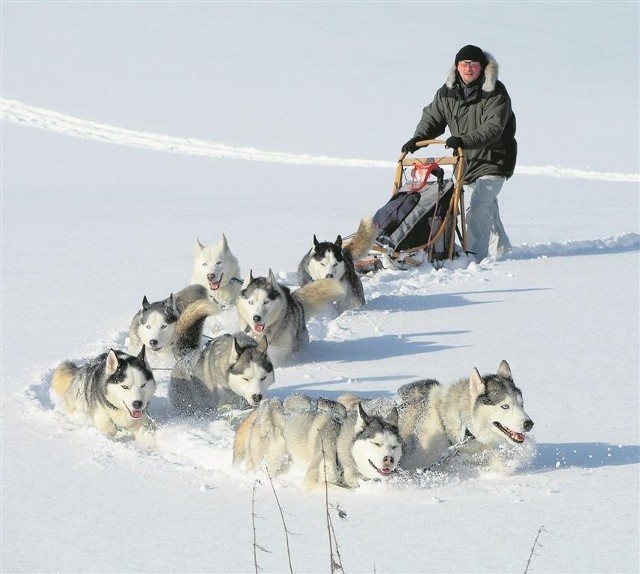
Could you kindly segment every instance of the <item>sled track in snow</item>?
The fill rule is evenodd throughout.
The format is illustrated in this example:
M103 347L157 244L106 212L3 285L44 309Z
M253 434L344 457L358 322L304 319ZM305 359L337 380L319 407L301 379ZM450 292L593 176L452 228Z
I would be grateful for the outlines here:
M630 232L621 235L592 240L571 240L563 242L554 242L534 244L525 244L514 245L506 259L519 260L527 260L548 257L621 253L640 250L640 234Z
M259 150L254 148L228 146L224 144L200 139L176 137L121 128L74 117L54 111L33 106L14 100L0 98L0 119L21 125L47 130L66 135L114 144L180 154L202 156L221 159L239 159L274 163L336 167L374 167L392 169L396 167L396 162L376 160L341 158ZM593 180L627 182L640 182L640 174L581 170L548 166L521 166L516 169L518 174Z

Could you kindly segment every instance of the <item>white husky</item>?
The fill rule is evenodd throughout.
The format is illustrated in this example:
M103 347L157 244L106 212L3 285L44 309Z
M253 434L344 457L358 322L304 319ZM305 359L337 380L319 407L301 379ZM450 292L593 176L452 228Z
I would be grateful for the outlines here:
M58 366L53 373L51 387L54 400L66 414L73 418L93 425L100 430L110 435L115 435L122 430L128 431L139 437L142 430L150 428L150 420L146 412L147 407L156 390L156 382L145 360L145 351L144 346L139 355L135 357L120 351L111 350L95 358L82 367L67 361Z
M216 244L205 246L196 238L195 256L191 283L201 285L206 288L210 299L221 307L225 307L234 304L238 296L242 282L240 278L240 269L238 261L229 248L226 236L224 234Z

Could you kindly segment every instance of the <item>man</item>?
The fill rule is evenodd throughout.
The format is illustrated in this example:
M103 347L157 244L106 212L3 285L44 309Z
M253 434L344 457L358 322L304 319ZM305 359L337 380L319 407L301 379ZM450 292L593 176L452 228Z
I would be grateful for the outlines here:
M490 255L500 259L512 248L500 218L497 197L504 182L514 173L517 152L515 116L511 107L511 100L504 85L498 79L498 65L491 55L474 45L466 45L456 54L454 66L450 70L445 83L437 92L432 102L424 108L421 119L416 128L414 137L402 146L402 151L414 153L417 149L416 142L428 139L436 139L448 128L451 135L446 141L446 147L456 150L462 147L465 159L464 190L471 194L466 220L467 227L468 251L473 254L478 262Z

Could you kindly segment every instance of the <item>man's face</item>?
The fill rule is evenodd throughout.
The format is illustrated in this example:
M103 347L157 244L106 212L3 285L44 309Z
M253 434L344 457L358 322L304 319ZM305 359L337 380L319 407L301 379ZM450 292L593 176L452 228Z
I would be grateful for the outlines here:
M465 83L465 84L469 84L478 79L482 71L481 63L477 62L468 60L459 61L457 66L457 70L460 76Z

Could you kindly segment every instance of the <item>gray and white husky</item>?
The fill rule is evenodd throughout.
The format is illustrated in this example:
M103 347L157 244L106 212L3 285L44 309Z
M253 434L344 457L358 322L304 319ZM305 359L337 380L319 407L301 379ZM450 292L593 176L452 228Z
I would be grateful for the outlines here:
M243 333L223 334L210 341L202 351L195 351L178 361L172 371L168 394L169 400L179 414L193 414L201 412L215 412L219 406L228 404L239 408L248 405L253 408L260 403L269 387L274 383L274 369L267 353L267 339L262 339L259 343Z
M343 474L343 482L349 487L356 487L364 480L385 478L389 477L399 464L402 454L403 446L398 427L398 409L392 408L385 418L379 416L367 414L359 402L357 408L348 412L347 416L341 426L337 447L338 458Z
M163 300L150 303L144 295L141 308L132 319L128 332L127 351L133 354L137 353L144 345L147 349L148 360L156 367L171 367L179 357L199 347L204 323L207 317L217 312L216 307L208 300L206 291L202 286L192 285Z
M335 279L324 279L312 282L292 292L289 288L279 283L270 269L268 277L258 277L254 278L251 271L243 283L236 305L238 310L240 321L246 332L256 339L267 338L271 350L270 354L275 365L283 362L309 342L309 334L307 328L307 320L321 311L330 303L344 298L346 292Z
M500 364L496 373L481 376L477 369L473 369L470 376L446 387L431 379L417 381L403 386L398 390L399 402L399 431L406 445L406 452L401 466L405 469L429 468L447 458L447 453L458 453L472 456L495 470L504 469L504 462L500 451L501 447L525 443L526 433L532 429L534 423L524 410L522 392L515 386L509 365L504 359Z
M334 242L317 240L316 235L313 236L313 247L302 259L299 264L297 273L299 285L303 286L313 281L325 278L334 278L341 284L346 293L345 298L336 302L337 312L341 313L349 309L356 308L366 303L362 282L355 268L354 261L364 257L372 247L375 241L377 230L371 218L363 218L355 235L349 243L343 244L342 238L339 234Z
M234 465L244 464L248 470L256 470L264 461L270 473L277 474L288 470L290 463L304 472L304 486L308 489L322 488L325 483L334 486L356 488L363 480L388 478L395 469L402 453L402 444L397 427L397 412L393 411L386 420L376 416L369 416L359 407L352 413L348 413L342 404L325 398L313 398L296 394L288 397L282 402L276 398L265 401L241 423L236 432L234 443Z
M123 430L131 433L138 438L143 430L152 428L147 412L147 407L156 390L156 382L145 360L145 347L136 357L120 351L112 350L96 357L83 366L78 366L70 361L65 361L54 370L52 377L51 388L54 401L66 415L80 422L91 424L103 432L113 436Z
M223 234L220 240L215 244L205 246L196 238L195 256L191 283L203 286L211 300L221 308L234 304L238 296L242 282L240 278L240 269L238 261L229 248L227 237Z

